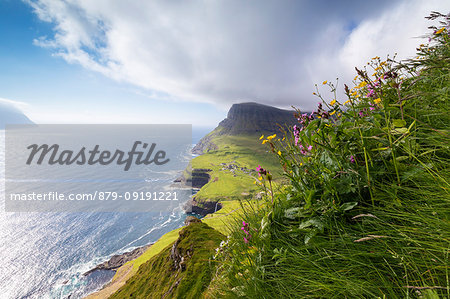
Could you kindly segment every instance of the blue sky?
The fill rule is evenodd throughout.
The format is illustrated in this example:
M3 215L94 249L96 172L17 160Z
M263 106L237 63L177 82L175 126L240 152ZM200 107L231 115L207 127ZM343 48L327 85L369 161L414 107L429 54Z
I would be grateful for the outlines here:
M318 100L311 95L315 83L339 77L342 83L352 79L354 66L359 66L375 55L382 57L397 52L401 58L412 57L415 46L424 41L416 37L426 32L427 24L424 18L432 9L445 13L450 11L449 1L377 1L377 5L360 1L259 1L257 6L254 2L230 1L133 1L99 0L94 1L0 0L0 101L10 103L23 111L34 121L40 123L191 123L197 126L213 127L226 116L226 111L233 103L251 101L287 108L292 105L310 111Z

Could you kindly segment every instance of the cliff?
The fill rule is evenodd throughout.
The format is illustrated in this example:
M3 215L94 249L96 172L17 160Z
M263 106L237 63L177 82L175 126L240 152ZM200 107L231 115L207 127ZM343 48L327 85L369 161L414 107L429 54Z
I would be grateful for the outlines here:
M200 298L202 294L208 286L212 278L214 266L210 262L217 247L225 237L217 231L194 217L188 217L186 220L186 226L179 232L179 236L177 240L149 260L139 268L138 272L127 281L125 285L109 298Z
M257 103L250 102L248 103L233 104L228 113L226 118L219 123L218 127L209 134L202 138L193 150L193 154L202 154L209 151L218 149L218 146L214 142L214 137L222 135L253 135L265 133L277 133L288 126L291 126L297 123L297 122L294 116L295 111L291 110L285 110Z

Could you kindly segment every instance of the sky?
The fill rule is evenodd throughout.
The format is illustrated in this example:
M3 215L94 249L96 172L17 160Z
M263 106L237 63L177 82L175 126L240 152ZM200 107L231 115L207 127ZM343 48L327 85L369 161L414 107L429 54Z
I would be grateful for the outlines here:
M433 11L450 12L450 0L312 1L281 1L203 0L199 1L47 0L0 0L0 102L15 106L37 123L189 123L195 126L213 127L226 116L227 111L233 103L256 102L283 108L294 106L304 111L312 111L319 100L311 94L322 81L339 79L340 84L350 83L355 74L354 67L361 67L374 56L384 57L397 53L398 59L413 58L416 46L427 41L423 37L431 23L423 18Z

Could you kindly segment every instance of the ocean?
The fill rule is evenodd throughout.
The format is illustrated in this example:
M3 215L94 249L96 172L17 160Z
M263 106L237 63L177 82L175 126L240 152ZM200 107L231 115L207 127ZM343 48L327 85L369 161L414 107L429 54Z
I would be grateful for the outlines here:
M107 260L113 255L130 251L135 248L157 241L162 235L181 226L186 216L179 205L169 212L149 213L129 212L125 213L113 212L61 212L57 213L45 212L5 212L5 199L4 195L5 181L5 152L4 131L0 131L0 241L0 298L80 298L100 288L113 277L114 271L97 271L85 277L82 274ZM159 176L159 185L169 186L179 174L169 173ZM203 134L194 131L194 144Z

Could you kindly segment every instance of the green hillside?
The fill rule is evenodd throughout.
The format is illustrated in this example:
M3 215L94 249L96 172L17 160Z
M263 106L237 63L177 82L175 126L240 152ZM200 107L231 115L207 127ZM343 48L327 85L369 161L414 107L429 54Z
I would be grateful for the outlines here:
M214 267L210 262L214 249L218 247L221 241L225 238L222 234L205 224L200 222L194 222L183 228L179 233L179 237L175 243L168 246L159 253L140 266L138 272L127 281L125 285L116 292L111 298L198 298L208 286L212 278Z

